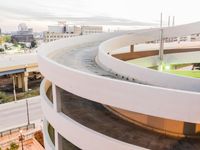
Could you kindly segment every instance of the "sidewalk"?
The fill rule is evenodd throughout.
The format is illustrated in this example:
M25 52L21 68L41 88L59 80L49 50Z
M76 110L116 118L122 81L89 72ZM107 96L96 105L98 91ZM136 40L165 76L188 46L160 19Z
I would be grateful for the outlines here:
M22 134L24 137L23 146L24 144L24 150L42 150L44 149L38 142L34 137L34 133L38 131L41 131L42 130L42 126L36 126L36 128L35 129L23 130ZM21 147L21 142L19 140L20 132L16 132L6 136L0 137L0 146L3 150L10 146L11 143L13 142L17 144Z

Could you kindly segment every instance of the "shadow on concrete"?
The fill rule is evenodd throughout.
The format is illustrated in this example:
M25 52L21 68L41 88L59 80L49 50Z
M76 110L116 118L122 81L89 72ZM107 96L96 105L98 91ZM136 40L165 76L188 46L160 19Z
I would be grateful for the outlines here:
M177 138L168 136L155 132L148 130L133 124L113 114L109 111L102 105L80 97L70 93L62 90L61 94L62 104L62 112L71 118L83 125L91 129L108 136L117 139L121 141L139 146L150 149L157 150L200 150L200 139L181 138Z

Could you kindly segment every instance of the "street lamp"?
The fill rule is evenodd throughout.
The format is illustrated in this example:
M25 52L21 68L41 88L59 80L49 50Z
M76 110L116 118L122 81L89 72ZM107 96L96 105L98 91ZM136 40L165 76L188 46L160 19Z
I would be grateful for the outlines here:
M20 130L19 142L20 141L21 142L22 150L24 150L24 147L23 142L25 138L23 134L22 135L22 130Z
M26 98L26 104L27 116L27 121L29 127L30 124L29 111L29 109L28 100Z
M28 130L28 126L30 125L30 119L29 108L29 104L27 98L26 99L26 107L27 121L27 128ZM31 89L28 89L29 92Z
M163 28L163 24L162 26L163 20L162 16L163 17L162 13L161 12L160 21L160 43L159 54L160 64L162 64L163 60L164 46L163 31L164 33Z

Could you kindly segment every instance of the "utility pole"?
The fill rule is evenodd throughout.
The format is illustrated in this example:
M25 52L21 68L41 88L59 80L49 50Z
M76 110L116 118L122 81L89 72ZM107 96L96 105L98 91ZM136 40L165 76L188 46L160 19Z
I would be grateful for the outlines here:
M175 26L175 16L173 16L172 26Z
M162 26L163 22L163 19L162 21L163 17L161 12L160 21L160 45L159 54L160 64L162 64L163 58L164 49L164 45L163 32L163 24Z
M26 104L27 116L27 122L29 126L30 124L29 111L29 109L28 100L26 98Z
M160 18L160 28L162 28L163 22L162 24L163 19L162 21L163 15L161 11Z
M168 27L170 27L171 19L170 15L169 17L168 15Z

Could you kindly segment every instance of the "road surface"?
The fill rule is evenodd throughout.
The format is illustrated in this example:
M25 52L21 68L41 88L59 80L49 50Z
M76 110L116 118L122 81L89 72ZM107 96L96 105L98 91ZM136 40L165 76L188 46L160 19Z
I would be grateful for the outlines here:
M27 124L27 116L26 101L24 100L20 100L16 102L12 102L0 105L0 132L2 131L16 127ZM32 123L41 121L43 115L40 102L40 97L38 96L32 98L28 98L29 111L30 121Z

